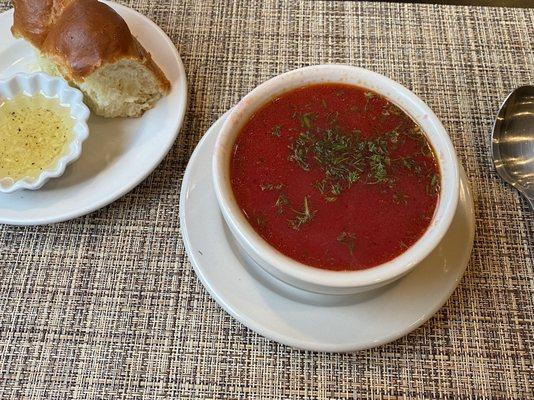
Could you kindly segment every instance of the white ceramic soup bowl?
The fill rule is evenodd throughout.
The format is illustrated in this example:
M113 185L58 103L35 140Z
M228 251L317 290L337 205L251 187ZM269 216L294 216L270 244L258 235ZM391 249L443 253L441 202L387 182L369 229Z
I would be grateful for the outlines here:
M224 124L216 141L213 162L214 186L219 206L226 222L239 247L262 268L273 276L286 283L307 291L330 294L344 294L355 293L374 289L398 279L416 267L440 242L450 225L456 209L459 195L459 170L455 151L448 135L437 117L426 104L413 93L398 83L382 75L365 69L342 65L317 65L294 70L275 77L261 84L245 96L233 109ZM420 239L403 253L390 261L367 269L355 271L330 271L309 266L296 261L278 251L262 238L248 222L235 199L230 180L230 165L235 139L249 119L261 106L285 92L304 86L319 83L340 83L354 85L372 90L382 95L399 107L419 124L435 151L441 174L441 189L437 206L432 220L427 230Z

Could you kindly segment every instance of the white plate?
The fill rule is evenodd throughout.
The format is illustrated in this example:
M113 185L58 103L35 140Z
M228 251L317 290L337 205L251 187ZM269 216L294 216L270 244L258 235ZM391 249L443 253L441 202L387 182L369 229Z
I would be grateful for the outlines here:
M171 83L171 92L157 103L154 109L148 111L140 118L122 119L124 118L108 119L92 116L89 121L90 136L83 144L81 157L67 168L63 176L51 180L39 191L21 191L10 194L0 194L0 223L23 225L44 224L68 220L94 211L112 202L132 189L148 176L162 160L172 146L183 121L187 97L186 77L183 65L175 46L163 31L149 19L133 10L115 3L106 2L125 19L132 32L152 55ZM35 56L29 44L12 36L9 30L12 24L13 10L0 14L0 80L18 72L32 72L36 70Z
M390 342L412 331L429 319L447 300L460 281L469 260L474 238L474 214L471 196L465 174L462 169L460 199L458 208L451 227L440 245L411 274L388 286L369 293L346 296L317 295L288 286L267 274L239 252L220 214L212 184L212 153L215 139L228 112L210 128L198 145L191 158L183 180L180 203L180 219L183 238L189 258L200 280L220 306L246 326L265 337L290 346L306 350L346 352L370 348Z

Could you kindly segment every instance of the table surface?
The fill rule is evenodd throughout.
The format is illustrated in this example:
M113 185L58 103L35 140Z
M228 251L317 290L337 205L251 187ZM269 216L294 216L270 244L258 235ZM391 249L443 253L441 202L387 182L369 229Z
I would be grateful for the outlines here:
M167 158L138 188L104 209L66 223L40 227L0 226L0 399L44 398L61 399L235 398L290 399L387 398L534 398L533 214L515 191L501 182L492 167L488 151L489 135L496 110L508 92L519 85L534 82L534 9L363 2L170 0L133 0L123 2L151 18L172 38L183 58L189 81L189 107L182 131ZM208 127L247 92L267 78L297 67L328 62L345 63L365 67L387 75L412 89L438 114L452 138L475 193L477 229L474 250L466 274L450 299L431 320L404 338L385 346L350 354L330 354L298 351L265 339L242 326L217 306L200 284L186 258L179 230L178 205L181 181L189 156ZM0 1L0 11L10 7L9 2Z

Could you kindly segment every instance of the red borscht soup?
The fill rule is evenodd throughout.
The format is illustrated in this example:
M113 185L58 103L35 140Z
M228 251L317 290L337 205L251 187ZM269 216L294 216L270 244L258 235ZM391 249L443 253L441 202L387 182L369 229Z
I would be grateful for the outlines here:
M375 266L395 258L416 242L428 228L436 208L440 189L440 172L431 146L419 127L406 113L379 94L359 87L339 84L319 84L288 91L263 106L248 121L236 139L231 164L231 183L236 200L250 224L271 246L300 263L327 270L358 270Z

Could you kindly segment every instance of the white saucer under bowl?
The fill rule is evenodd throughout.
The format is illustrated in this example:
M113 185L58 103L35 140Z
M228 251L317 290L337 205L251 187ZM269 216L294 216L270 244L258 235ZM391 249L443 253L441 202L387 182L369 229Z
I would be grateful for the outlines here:
M44 187L35 191L24 190L9 194L0 194L0 223L19 225L34 225L64 221L89 213L107 205L132 189L148 176L159 164L172 146L182 124L187 102L187 85L184 67L174 44L160 28L146 17L131 9L113 2L105 2L125 19L132 32L151 54L172 84L171 92L140 118L119 118L109 119L91 116L88 122L89 136L83 145L80 158L69 166L61 177L49 181ZM13 17L13 10L0 14L0 79L9 77L18 72L35 72L37 68L34 52L26 41L14 38L10 33Z
M392 284L374 291L357 295L320 295L304 291L285 284L269 275L244 256L236 246L219 210L212 183L212 155L215 140L228 112L208 130L198 145L191 158L185 173L181 191L180 206L180 219L182 235L189 258L200 280L220 306L246 326L265 337L295 348L318 351L344 352L360 350L385 344L405 335L423 324L444 304L458 284L468 263L474 239L474 213L472 199L465 174L461 170L461 185L459 205L451 226L441 243L414 271Z

